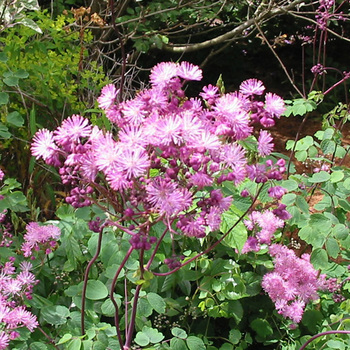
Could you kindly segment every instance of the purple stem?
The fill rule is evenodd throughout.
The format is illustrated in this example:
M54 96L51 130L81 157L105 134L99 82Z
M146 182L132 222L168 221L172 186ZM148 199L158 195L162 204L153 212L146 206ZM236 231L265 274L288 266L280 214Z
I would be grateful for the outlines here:
M116 301L113 294L115 289L116 283L119 275L126 262L134 249L131 245L126 255L120 265L113 279L110 290L110 298L115 308L115 327L116 325L118 339L121 349L123 349L123 343L120 330L119 317L119 309Z
M135 322L136 318L137 306L139 298L139 296L142 286L142 284L138 285L137 286L135 292L134 299L132 307L132 312L129 326L127 330L126 339L125 345L123 350L129 350L131 346L133 331L134 333ZM140 279L144 278L143 277L144 269L144 249L140 249L140 255L139 259L140 263Z
M95 255L93 257L88 264L86 270L85 270L83 287L82 296L81 317L81 327L82 335L86 334L85 333L85 325L84 327L85 319L85 307L86 293L88 278L89 273L92 266L98 257L99 253L100 253L101 247L103 229L101 227L101 229L98 236L98 241Z

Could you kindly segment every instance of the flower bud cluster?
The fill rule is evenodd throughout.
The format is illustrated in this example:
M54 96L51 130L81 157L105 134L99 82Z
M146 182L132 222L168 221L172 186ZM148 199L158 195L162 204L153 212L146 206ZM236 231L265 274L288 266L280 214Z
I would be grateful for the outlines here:
M131 245L134 249L140 249L147 250L151 249L152 244L154 244L157 240L157 238L153 236L149 236L140 234L136 234L132 236L132 237L129 241Z

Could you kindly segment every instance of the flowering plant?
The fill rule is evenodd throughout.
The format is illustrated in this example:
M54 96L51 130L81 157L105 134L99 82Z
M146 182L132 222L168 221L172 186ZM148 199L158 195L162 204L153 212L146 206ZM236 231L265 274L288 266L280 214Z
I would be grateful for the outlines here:
M225 94L220 92L218 86L205 86L198 97L187 97L184 88L188 80L202 80L201 68L186 62L177 63L163 62L154 67L150 75L151 87L140 92L131 100L119 102L118 89L112 84L105 86L97 102L113 125L114 132L102 130L77 114L67 118L54 132L44 129L39 130L34 137L31 149L34 156L59 169L62 182L69 192L66 201L77 209L95 205L105 213L89 222L89 229L97 234L96 251L85 272L81 305L83 335L85 331L85 304L89 286L89 272L101 251L103 236L112 228L129 244L114 273L108 272L109 296L114 308L114 317L120 349L130 349L138 316L137 307L153 278L169 276L211 251L231 236L230 248L238 254L262 250L274 241L276 232L290 216L280 200L287 190L275 183L281 181L286 170L284 159L265 158L273 151L273 140L266 128L273 126L285 109L283 100L275 94L267 93L262 99L265 89L261 81L250 79L241 84L239 91ZM308 284L309 294L290 305L291 295L277 299L287 305L277 307L284 316L299 322L307 302L314 298L320 285L310 264L304 278L314 278L314 285ZM131 258L139 266L132 276L126 277L124 295L125 301L133 294L131 310L125 305L122 312L115 295L117 282L126 271ZM247 199L247 207L229 227L221 219L236 206L234 199ZM200 240L200 252L185 258L186 244L188 238ZM235 228L250 211L250 220L245 221L246 228L240 239L235 238ZM262 190L269 196L262 204L259 211L252 211ZM269 283L267 274L262 284L273 300L277 302ZM140 345L148 345L151 340L143 341L138 333L135 340ZM294 294L302 293L300 282L293 284ZM163 245L169 245L166 255L160 254ZM253 234L245 243L248 229ZM119 317L124 313L124 327ZM134 284L134 290L129 285L128 280ZM231 194L227 195L227 188L231 188Z

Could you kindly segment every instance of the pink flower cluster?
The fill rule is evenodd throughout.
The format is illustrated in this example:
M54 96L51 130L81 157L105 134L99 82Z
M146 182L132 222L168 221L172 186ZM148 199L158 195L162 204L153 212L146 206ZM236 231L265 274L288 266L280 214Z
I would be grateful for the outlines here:
M325 276L318 277L318 273L314 268L310 262L310 254L303 254L300 258L295 255L294 251L289 249L285 246L278 244L274 244L269 247L269 252L274 258L274 270L264 275L262 283L262 287L267 292L274 303L278 313L291 320L295 323L299 323L302 318L306 304L310 301L318 299L317 291L326 287Z
M274 94L267 93L263 102L264 87L262 82L252 79L245 81L238 92L220 94L217 87L209 85L196 97L188 99L183 88L185 81L202 79L202 72L199 67L187 62L176 63L164 62L153 67L150 77L151 88L138 92L133 99L118 103L117 98L119 91L112 83L104 87L98 101L99 107L103 109L111 122L117 126L117 133L105 132L81 116L75 115L63 121L62 125L52 132L43 128L35 134L31 148L33 156L57 167L63 183L71 190L66 200L75 207L90 205L96 198L104 198L113 208L113 213L120 213L120 219L136 221L150 214L157 214L169 227L172 220L179 218L176 226L185 236L204 237L208 229L216 230L220 227L221 215L230 205L233 198L224 196L220 189L211 189L225 181L231 181L237 185L248 177L257 182L280 178L282 165L261 167L248 164L246 153L239 141L253 136L253 126L270 128L285 110L283 99ZM261 156L268 156L273 148L272 138L266 130L261 130L256 152ZM139 242L145 239L145 233L141 230L142 240L133 238L132 242ZM135 234L134 225L129 234Z
M15 330L21 327L25 327L32 332L38 325L38 323L35 315L28 311L22 303L25 298L30 299L34 285L38 282L30 271L32 269L32 265L27 262L22 262L19 267L20 272L17 271L14 265L14 258L10 258L3 266L0 266L0 350L6 349L10 341L17 338L20 334Z
M261 212L257 211L253 211L249 216L249 220L244 220L245 225L249 230L253 232L256 237L249 237L244 246L241 253L246 253L250 251L259 251L261 247L261 244L265 244L270 245L274 234L278 228L282 228L284 225L284 221L277 216L271 211L263 211Z
M34 258L33 253L35 251L43 250L48 255L57 244L57 240L60 236L61 233L59 228L53 225L40 226L37 222L30 222L26 227L26 232L24 236L24 242L21 248L25 257L30 257Z

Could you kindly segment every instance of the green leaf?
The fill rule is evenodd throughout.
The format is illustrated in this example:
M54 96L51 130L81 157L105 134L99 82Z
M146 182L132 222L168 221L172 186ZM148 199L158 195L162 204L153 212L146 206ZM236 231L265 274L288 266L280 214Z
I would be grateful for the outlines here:
M303 316L302 320L302 324L308 328L312 333L317 333L317 330L319 325L324 319L324 317L320 311L316 310L306 310Z
M161 292L164 292L169 290L174 287L174 286L176 282L176 278L175 274L171 274L167 276L166 276L164 281L162 285Z
M148 317L152 314L153 310L152 306L150 304L147 299L143 298L140 298L139 301L137 309L137 311L139 315L144 317Z
M304 162L307 158L308 154L307 155L307 151L303 150L301 151L297 151L295 154L296 159L300 162Z
M67 307L60 305L52 305L54 306L49 306L41 308L41 315L44 319L47 322L52 325L61 325L66 323L67 321L67 317L69 317L70 313L69 309Z
M281 184L282 187L287 189L289 191L294 191L298 189L298 182L294 180L290 179L286 180L284 180Z
M330 177L330 181L333 183L341 181L344 177L344 172L342 171L335 171L333 172L332 172Z
M30 28L38 33L42 34L43 33L39 26L31 19L29 18L24 18L20 21L16 23L21 24L29 28Z
M296 151L306 151L309 147L313 145L314 141L312 137L310 136L306 136L298 141L295 148Z
M4 105L8 103L9 101L9 97L8 93L4 92L0 92L0 105Z
M87 283L86 298L92 300L98 300L106 298L108 295L108 290L106 286L101 281L97 280L89 280Z
M148 300L150 304L157 313L161 314L165 313L166 304L163 298L157 294L151 292L147 294L147 300Z
M4 77L3 82L7 85L11 87L16 86L17 86L19 82L19 78L18 78L14 76L10 76L5 78Z
M239 251L241 251L247 239L247 230L244 224L240 221L237 225L236 224L240 217L231 211L225 211L221 216L221 220L220 231L225 234L235 225L234 229L232 229L230 233L226 236L222 242L225 245L230 248L235 248Z
M190 336L186 339L186 343L189 349L192 350L205 350L206 348L202 340L202 339L199 338L194 336Z
M335 259L337 258L340 252L340 248L337 241L334 238L330 237L326 240L326 248L328 255Z
M142 329L142 333L147 335L147 338L148 336L150 342L154 344L161 342L164 338L164 335L156 329L150 327L144 326Z
M265 338L266 338L272 335L273 333L273 331L270 325L267 320L260 318L256 318L250 324L252 328L260 337Z
M345 189L350 190L350 178L348 178L344 180L343 185L345 188Z
M227 309L229 316L234 318L237 324L240 322L243 316L243 309L242 305L239 300L233 300L228 302L228 309Z
M323 140L321 143L321 149L323 153L323 154L328 155L333 154L335 150L336 146L336 143L332 140Z
M16 111L9 113L6 118L8 123L13 125L17 127L20 127L24 125L24 120L22 116Z
M342 341L338 340L334 340L332 339L328 341L326 343L329 348L334 349L340 350L344 350L348 348L348 343L347 345Z
M8 128L0 122L0 137L2 137L6 139L10 138L12 136L10 132L9 134Z
M317 248L312 251L311 258L310 260L316 270L320 269L327 268L328 264L328 257L327 253L324 249L320 248Z
M80 338L76 338L69 342L67 346L67 350L80 350L81 348L82 342Z
M142 332L138 332L134 340L138 345L143 346L147 346L150 342L150 340L148 336Z
M56 345L62 344L65 343L71 339L72 339L72 334L68 333L64 334L63 336Z
M185 339L187 338L187 334L186 331L178 327L175 327L171 329L171 332L174 337L179 337L177 338Z
M300 196L297 196L295 201L295 205L304 213L309 213L309 206L304 197Z
M242 336L242 334L239 330L235 329L231 329L233 330L230 330L229 334L229 338L230 342L234 344L238 344Z
M184 340L179 338L172 338L170 341L170 348L173 350L186 350L188 349Z
M19 79L23 79L28 78L29 74L28 72L23 69L20 69L13 73L13 76L19 78Z
M313 174L313 175L309 180L310 182L315 183L320 183L328 181L330 178L331 177L329 173L325 171L320 171L320 172Z
M48 349L46 345L40 342L33 342L32 344L31 342L29 349L32 350L46 350Z
M115 315L115 311L116 311L113 303L111 299L109 298L105 300L101 307L101 312L102 310L103 315L111 317ZM119 308L121 305L121 300L119 295L115 294L114 293L114 297L116 302Z
M2 52L0 52L0 62L6 63L8 61L8 57L7 57L6 53Z
M36 122L36 118L35 107L34 109L35 104L33 104L33 107L30 112L30 116L29 123L30 131L32 136L36 133L37 129Z

